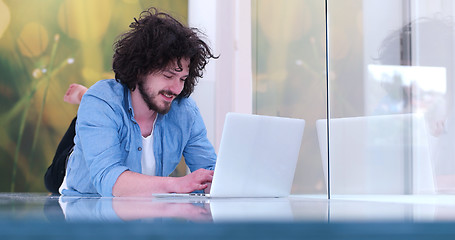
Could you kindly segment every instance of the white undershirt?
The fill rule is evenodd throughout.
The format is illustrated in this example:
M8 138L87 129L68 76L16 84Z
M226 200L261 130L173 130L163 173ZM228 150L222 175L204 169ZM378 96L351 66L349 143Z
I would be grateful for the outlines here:
M154 176L156 167L155 158L153 148L153 132L152 130L152 134L146 137L142 137L142 144L143 142L142 151L141 161L142 169L142 174L144 174Z

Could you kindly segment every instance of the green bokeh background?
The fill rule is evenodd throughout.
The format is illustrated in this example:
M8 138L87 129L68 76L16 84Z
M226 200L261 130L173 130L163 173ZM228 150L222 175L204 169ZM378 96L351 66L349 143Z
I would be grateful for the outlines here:
M100 79L112 78L111 63L113 51L112 47L116 37L128 29L129 25L140 12L152 6L171 14L186 24L188 4L188 0L163 0L159 1L131 0L0 0L0 192L46 192L43 181L44 173L51 162L57 145L77 111L77 106L63 102L63 96L70 83L77 83L90 86Z

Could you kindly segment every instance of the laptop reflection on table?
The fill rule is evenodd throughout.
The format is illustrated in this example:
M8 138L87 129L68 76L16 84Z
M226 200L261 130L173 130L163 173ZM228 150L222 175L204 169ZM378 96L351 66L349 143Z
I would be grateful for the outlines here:
M330 183L331 194L406 194L435 193L435 188L428 141L429 137L424 117L418 114L397 114L393 115L387 115L330 119L330 144L328 149L327 138L327 119L318 120L316 124L323 168L327 187L328 163L328 150L330 151Z

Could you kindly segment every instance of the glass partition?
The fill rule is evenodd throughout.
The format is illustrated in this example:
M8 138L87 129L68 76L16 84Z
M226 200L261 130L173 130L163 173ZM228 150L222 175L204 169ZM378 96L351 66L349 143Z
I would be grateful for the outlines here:
M293 194L326 194L325 185L315 123L317 119L326 118L327 108L326 96L325 53L325 26L324 1L316 0L290 0L285 1L259 0L252 1L253 17L253 82L253 112L257 114L298 118L306 119L306 123L301 150L292 191Z
M328 155L329 165L324 165L325 176L330 178L330 191L331 195L342 194L414 194L455 193L455 185L454 142L455 144L453 79L454 61L454 33L452 17L455 9L455 2L448 0L366 0L328 0L329 60L329 128ZM325 125L327 120L321 120L320 124Z
M253 1L253 33L254 113L261 114L301 118L307 121L293 188L293 194L309 193L313 194L329 192L333 195L394 194L438 194L455 193L455 146L455 106L453 77L454 65L454 32L452 16L455 9L455 2L448 0L302 0L278 2L269 0ZM327 23L325 12L327 2Z

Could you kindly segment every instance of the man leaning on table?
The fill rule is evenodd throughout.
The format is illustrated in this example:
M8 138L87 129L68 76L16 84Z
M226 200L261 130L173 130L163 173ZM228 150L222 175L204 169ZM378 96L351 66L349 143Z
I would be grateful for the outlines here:
M215 58L209 47L198 35L198 29L186 27L169 15L152 8L141 13L140 17L132 22L129 31L119 37L114 45L113 68L115 79L102 80L93 85L83 96L78 111L73 151L69 154L65 177L59 191L65 195L93 194L104 196L150 196L154 193L186 193L206 189L211 182L216 158L214 150L206 135L206 129L199 111L194 101L189 97L193 91L197 78L202 76L202 72L210 58ZM174 170L183 155L191 171L188 175L181 177L168 177Z

